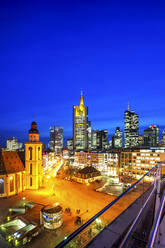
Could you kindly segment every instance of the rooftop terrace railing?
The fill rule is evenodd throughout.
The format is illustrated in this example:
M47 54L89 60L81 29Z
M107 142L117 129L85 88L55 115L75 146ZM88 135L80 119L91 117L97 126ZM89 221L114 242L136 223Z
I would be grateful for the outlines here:
M142 180L151 173L152 173L157 170L158 166L158 165L154 167L146 173L138 180L131 186L121 194L115 199L111 202L95 215L91 218L89 220L76 230L67 237L63 238L65 239L57 245L56 248L71 247L84 247L89 243L84 243L84 246L80 241L80 245L76 246L72 245L71 242L72 240L76 238L84 231L93 223L98 220L99 217L101 216L108 210L123 197L127 195L126 194L136 187ZM90 232L88 232L88 237L90 234ZM100 228L100 232L102 229L104 228ZM90 231L89 229L88 231ZM98 222L99 224L99 221Z
M150 237L148 247L149 248L158 247L156 246L155 245L155 244L157 240L157 236L160 224L161 219L163 212L163 210L165 206L165 190L160 204L160 205L156 218L156 219L153 226Z

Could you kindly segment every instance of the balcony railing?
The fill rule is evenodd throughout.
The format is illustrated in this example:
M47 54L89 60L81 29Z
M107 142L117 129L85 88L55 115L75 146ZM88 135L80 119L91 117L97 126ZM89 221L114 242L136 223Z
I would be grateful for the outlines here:
M156 166L154 167L146 173L138 180L131 186L115 199L111 202L95 215L91 218L89 220L76 230L67 237L63 238L65 239L57 245L56 248L71 247L85 247L93 238L91 227L89 230L89 226L95 223L97 224L97 230L100 230L96 233L95 237L106 225L103 227L101 227L100 223L100 219L97 219L100 217L108 210L117 203L120 199L124 197L127 193L136 188L137 185L143 181L144 183L144 178L150 174L154 174L154 172L156 173L158 166ZM80 234L84 233L84 235L88 236L88 238L81 240ZM76 239L75 246L72 242ZM144 192L144 184L143 186L143 194Z
M161 219L163 212L163 210L165 206L165 190L160 204L160 205L156 218L156 219L153 226L150 237L148 247L149 248L157 247L156 243L157 239L158 232L160 224Z

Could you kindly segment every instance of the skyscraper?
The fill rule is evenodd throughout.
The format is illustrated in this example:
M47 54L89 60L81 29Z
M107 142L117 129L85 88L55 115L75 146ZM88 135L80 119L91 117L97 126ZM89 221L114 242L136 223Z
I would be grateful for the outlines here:
M63 128L59 126L54 126L50 128L50 139L49 146L51 151L55 151L56 153L61 152L61 151L63 147Z
M164 147L165 145L165 131L162 132L161 142Z
M103 151L107 149L108 137L108 131L109 130L105 129L100 131L101 135L100 143L101 145L101 150Z
M124 146L127 147L133 147L138 146L138 142L139 134L138 136L139 126L139 118L138 114L137 114L133 111L129 110L129 106L128 105L128 110L125 111L124 118L124 126L125 124L124 131Z
M68 150L72 151L73 149L73 139L67 139L67 146Z
M144 146L157 146L159 143L159 126L155 125L151 125L150 127L144 130Z
M91 122L92 121L88 121L88 126L87 130L88 136L88 150L91 150L92 136Z
M103 151L107 149L107 142L108 136L108 132L105 128L105 130L92 130L92 139L91 148L92 150Z
M92 130L91 133L91 150L96 150L97 148L97 130Z
M122 129L121 131L120 127L116 127L114 141L114 147L117 148L122 148Z
M84 101L82 93L82 89L81 91L80 104L80 106L74 105L73 108L73 146L74 150L80 151L84 151L88 149L88 128L89 124L88 119L88 107L85 107L84 105Z
M140 135L139 133L138 144L139 146L143 146L143 135Z

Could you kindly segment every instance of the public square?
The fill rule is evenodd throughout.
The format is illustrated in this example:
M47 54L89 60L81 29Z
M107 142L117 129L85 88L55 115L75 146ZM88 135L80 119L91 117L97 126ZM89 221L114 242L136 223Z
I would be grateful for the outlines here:
M7 215L9 208L16 207L23 203L21 201L28 201L33 202L37 205L31 210L31 217L25 215L25 217L30 218L30 220L39 223L40 219L40 210L42 207L42 205L52 205L58 202L62 206L63 210L63 225L56 230L49 230L43 229L40 234L36 237L28 244L24 247L29 247L40 248L42 243L42 248L53 248L61 241L71 233L79 227L75 223L76 216L80 216L83 222L85 222L109 203L114 200L116 196L106 194L94 191L99 185L96 183L89 185L89 186L61 179L55 178L53 186L50 180L46 188L41 189L37 191L27 190L23 192L18 195L5 199L0 199L0 222L2 223ZM129 193L120 200L109 210L100 218L103 226L109 223L115 218L130 205L134 200L140 196L143 190L142 184L138 186L135 190ZM12 247L7 243L2 245L0 240L1 247ZM67 213L64 209L69 208L71 209L71 213ZM79 209L81 213L77 214L77 209ZM148 185L146 184L144 188L146 189Z

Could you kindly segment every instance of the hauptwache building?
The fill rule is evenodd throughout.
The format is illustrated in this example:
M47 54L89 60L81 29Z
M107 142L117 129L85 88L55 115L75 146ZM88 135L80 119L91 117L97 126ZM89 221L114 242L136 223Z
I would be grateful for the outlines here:
M9 151L0 151L0 197L7 197L15 195L27 189L31 189L38 190L42 185L43 176L42 157L42 144L39 140L39 133L36 122L32 121L31 128L29 131L29 141L25 143L25 152Z

